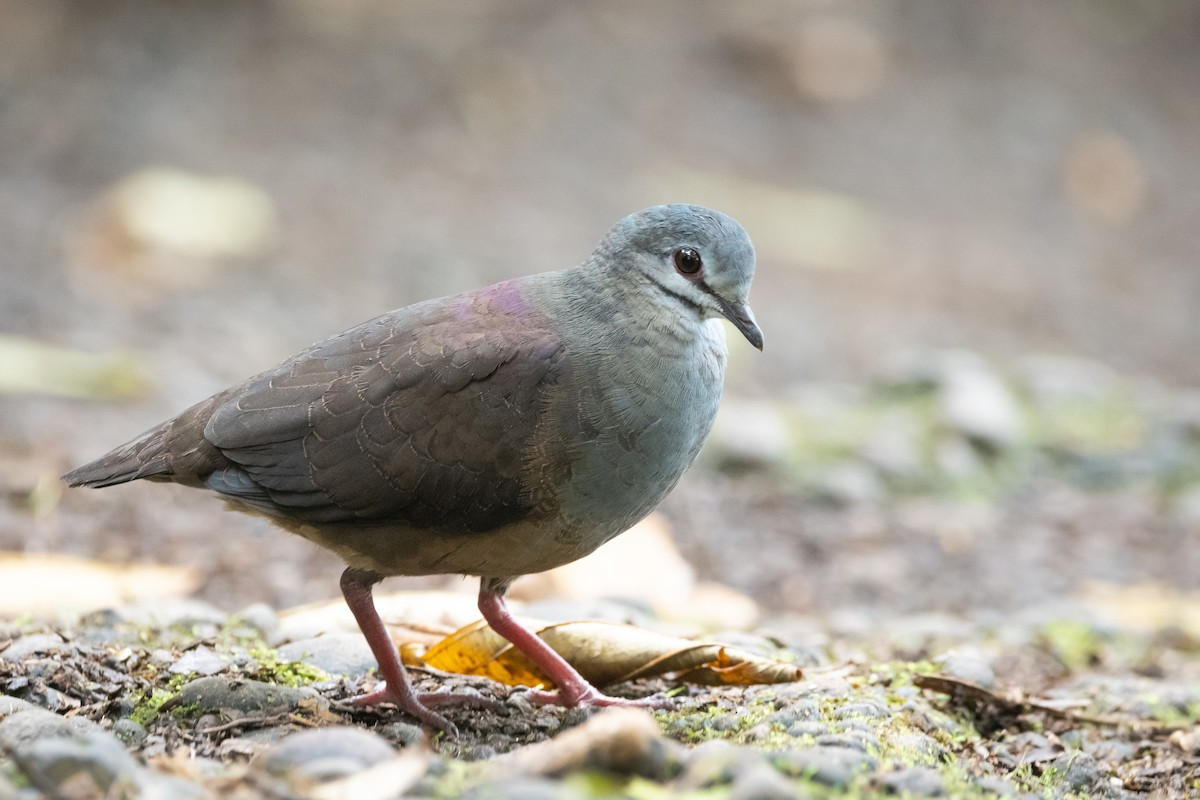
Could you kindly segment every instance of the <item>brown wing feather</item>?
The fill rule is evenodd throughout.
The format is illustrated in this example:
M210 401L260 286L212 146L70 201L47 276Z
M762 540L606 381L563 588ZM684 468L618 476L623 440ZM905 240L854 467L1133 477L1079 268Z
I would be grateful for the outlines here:
M545 499L539 496L540 476L522 475L527 453L533 446L546 395L560 379L563 345L549 322L521 300L517 286L510 282L480 293L428 302L387 314L314 346L278 367L197 405L125 447L73 473L82 484L110 477L105 484L144 477L207 487L271 515L318 525L399 523L451 532L486 531L520 518Z

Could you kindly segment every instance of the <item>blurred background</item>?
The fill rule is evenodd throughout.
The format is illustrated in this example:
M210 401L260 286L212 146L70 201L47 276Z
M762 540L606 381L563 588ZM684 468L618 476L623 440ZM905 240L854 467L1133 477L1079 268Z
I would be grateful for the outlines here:
M0 550L187 566L200 596L230 611L255 600L284 605L337 595L336 559L194 491L159 485L64 493L57 475L312 342L396 306L578 262L619 216L658 202L706 203L738 217L755 239L761 258L752 300L768 341L761 356L735 338L725 410L701 462L663 509L675 544L700 577L725 582L766 609L849 620L908 613L1000 614L1082 599L1119 605L1130 586L1172 595L1200 590L1200 271L1200 3L887 0L440 3L435 0L192 0L175 2L0 0Z

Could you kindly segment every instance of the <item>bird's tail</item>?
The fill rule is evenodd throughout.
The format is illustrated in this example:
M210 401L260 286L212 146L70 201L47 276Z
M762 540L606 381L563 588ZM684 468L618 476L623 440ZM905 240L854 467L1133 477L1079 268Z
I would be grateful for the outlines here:
M61 476L69 486L100 488L144 478L167 477L169 471L164 444L164 436L168 426L164 424L148 431L130 442L93 461L79 467Z

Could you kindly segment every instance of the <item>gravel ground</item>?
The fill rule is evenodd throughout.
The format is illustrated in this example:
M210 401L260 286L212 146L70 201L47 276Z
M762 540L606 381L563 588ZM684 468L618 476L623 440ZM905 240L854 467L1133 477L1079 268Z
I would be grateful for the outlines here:
M500 701L504 712L449 709L458 735L433 735L393 711L351 709L345 701L375 681L364 663L334 677L315 668L321 657L289 662L280 655L288 637L268 608L232 618L204 603L160 607L155 625L145 624L145 609L116 609L52 629L36 624L5 624L0 638L0 797L351 797L364 786L374 786L372 797L639 797L707 791L713 797L953 796L958 797L1187 797L1200 791L1200 671L1195 658L1200 642L1178 633L1147 636L1078 620L1069 627L1012 622L996 630L948 619L900 632L882 628L863 638L812 631L760 635L762 649L806 663L808 675L797 683L749 687L683 687L667 711L575 711L534 707L516 691L480 678L416 673L420 689L452 688ZM676 687L670 679L618 686L617 693L635 697Z

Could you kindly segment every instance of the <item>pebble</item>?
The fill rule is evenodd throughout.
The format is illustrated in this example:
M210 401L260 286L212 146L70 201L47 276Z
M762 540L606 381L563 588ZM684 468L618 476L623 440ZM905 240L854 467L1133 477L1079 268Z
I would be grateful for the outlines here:
M280 627L280 621L278 615L272 607L264 603L254 603L235 613L232 618L256 630L264 637L269 637Z
M208 647L198 646L186 652L167 669L170 673L180 675L196 674L203 676L211 676L223 671L228 667L227 663Z
M886 489L873 469L858 463L850 462L831 466L823 471L813 488L818 500L838 507L871 506L876 505L882 501L886 494Z
M829 724L818 721L799 721L789 726L787 732L790 736L797 737L807 736L815 738L827 735L834 732Z
M346 727L329 727L292 734L270 748L262 757L262 764L268 773L284 778L323 781L346 776L393 758L396 753L383 737L360 728Z
M866 719L879 719L887 716L887 709L873 703L855 703L847 703L837 708L834 713L835 718L841 720Z
M289 661L299 661L316 667L331 675L343 675L352 679L364 677L378 665L363 635L347 633L331 633L281 645L276 649L280 658Z
M821 745L848 748L868 752L872 751L877 752L881 749L878 738L870 734L859 731L845 731L817 736L817 744Z
M1025 431L1022 415L1013 393L982 359L972 353L948 353L943 360L938 391L939 415L944 425L971 440L995 449L1006 449L1018 443Z
M385 725L378 730L382 736L391 742L401 747L408 747L418 744L426 739L425 731L421 726L401 721L395 721Z
M80 772L85 774L105 793L118 780L132 784L140 766L116 738L105 732L95 730L78 737L49 737L23 743L14 749L20 756L19 763L36 785L61 787L71 781L78 781Z
M1080 751L1075 751L1068 753L1064 753L1050 763L1049 768L1054 769L1072 792L1084 792L1093 788L1104 779L1105 775L1103 770L1097 760L1088 753Z
M843 747L817 745L810 748L784 751L772 754L769 758L775 767L784 774L791 777L802 777L830 787L845 787L858 775L874 771L879 764L876 758L860 750Z
M75 647L56 633L37 633L23 636L13 641L10 645L0 652L0 661L7 661L13 663L21 661L35 654L70 653Z
M939 659L942 672L947 676L970 683L985 689L994 689L996 682L995 674L989 662L982 654L966 649L953 649Z
M795 800L799 791L788 779L765 763L760 763L740 772L733 782L728 800Z
M941 774L937 770L926 767L908 767L881 775L876 780L876 784L888 793L922 797L936 797L945 795L945 789Z
M787 420L773 403L725 398L713 426L706 448L706 457L716 457L721 463L743 467L773 467L783 465L791 450L791 432Z
M757 765L765 763L766 757L761 751L751 748L739 747L719 738L700 743L686 754L684 770L677 782L678 787L685 791L693 791L731 783L738 774Z
M913 757L926 765L931 765L944 761L949 761L951 757L949 752L934 738L924 733L914 731L895 735L890 742L892 748Z
M36 705L25 700L7 695L0 694L0 721L12 714L21 711L36 709Z
M804 699L792 703L769 715L763 722L770 725L779 725L787 728L798 722L819 721L821 716L820 706L815 700Z
M184 686L177 697L177 704L183 706L196 706L203 712L237 712L241 714L271 714L292 711L310 704L321 710L328 710L328 701L309 687L290 687L257 681L221 676L213 676L196 679Z
M61 738L82 735L99 730L99 726L83 717L66 718L52 712L37 707L14 712L0 722L0 749L17 749L23 744L45 738Z
M119 719L113 723L112 734L120 741L128 747L135 747L140 744L146 739L148 732L144 726L130 719Z

